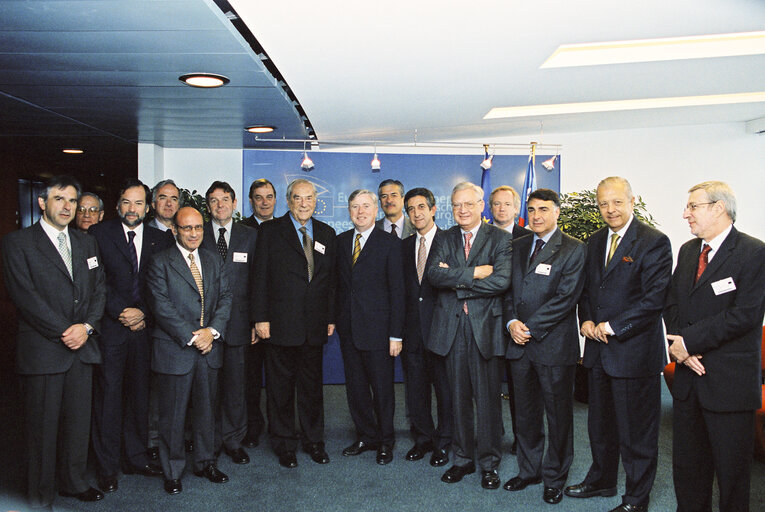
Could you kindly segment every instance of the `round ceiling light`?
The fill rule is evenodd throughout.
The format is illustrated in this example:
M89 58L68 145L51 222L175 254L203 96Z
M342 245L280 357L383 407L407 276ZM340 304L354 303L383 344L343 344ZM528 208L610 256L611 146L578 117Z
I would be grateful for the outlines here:
M270 133L274 131L276 127L268 125L253 125L245 127L245 130L251 133L258 134Z
M179 80L192 87L207 88L213 88L220 87L226 84L230 81L226 76L207 73L193 73L180 76Z

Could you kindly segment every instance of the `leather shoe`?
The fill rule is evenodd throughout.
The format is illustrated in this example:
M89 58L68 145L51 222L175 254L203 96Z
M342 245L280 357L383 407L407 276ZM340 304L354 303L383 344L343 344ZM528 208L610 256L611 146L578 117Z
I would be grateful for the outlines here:
M405 459L409 461L414 461L421 460L428 452L432 451L432 447L428 442L423 444L416 444L409 450L405 456Z
M149 447L146 452L148 457L151 461L158 461L159 457L159 451L158 447Z
M436 467L444 466L448 463L449 459L447 450L442 448L434 449L430 459L430 465Z
M362 453L367 451L374 450L378 447L373 443L366 443L362 441L356 441L351 445L342 450L342 456L356 456Z
M237 464L247 464L250 462L250 458L243 448L239 447L232 450L225 447L225 451L228 456L231 457L232 461Z
M467 475L475 472L475 466L472 462L468 464L463 466L454 465L450 468L442 475L441 480L446 483L456 483L462 480L463 477Z
M648 508L648 505L635 505L624 503L608 512L647 512Z
M123 473L127 475L138 474L145 476L151 477L162 476L163 474L162 470L158 467L150 464L138 467L127 464L123 468Z
M248 433L245 437L242 442L242 445L246 447L247 448L254 448L258 446L259 444L259 436L255 435L251 435Z
M184 444L186 453L193 453L194 449L193 440L189 439L190 440L185 440Z
M545 487L543 494L543 500L550 504L556 504L560 503L563 497L563 491L560 489L552 487Z
M101 500L104 496L102 492L92 487L88 488L90 489L80 493L71 493L63 490L59 490L59 496L66 497L75 498L83 502L92 502Z
M329 457L324 447L323 443L315 443L305 446L304 445L304 450L316 464L326 464L330 462Z
M279 454L279 464L286 468L296 468L298 465L297 459L294 451L285 451Z
M194 470L194 474L199 477L203 477L207 479L213 483L226 483L229 479L227 475L219 470L214 464L209 464L201 471Z
M596 496L609 497L615 496L617 492L616 487L607 488L603 488L593 484L588 484L583 482L579 484L565 487L565 494L570 497L577 498L588 498Z
M113 492L118 490L118 482L116 477L112 476L99 476L97 480L98 484L98 488L104 493L108 493Z
M172 495L182 492L182 484L180 479L173 479L171 480L165 480L164 485L164 490L168 493Z
M500 482L497 470L489 470L487 471L483 471L482 474L481 486L485 489L499 489Z
M377 464L384 465L390 463L393 459L393 446L386 444L381 444L378 449L376 459Z
M518 476L516 476L507 481L503 486L504 489L508 491L519 491L525 489L528 485L532 485L541 483L542 479L538 478L525 479Z

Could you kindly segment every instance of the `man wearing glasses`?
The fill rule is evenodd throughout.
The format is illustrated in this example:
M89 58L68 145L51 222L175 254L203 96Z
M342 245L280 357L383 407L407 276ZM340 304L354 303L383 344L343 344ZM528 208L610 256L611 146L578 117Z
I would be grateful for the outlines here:
M83 192L80 197L75 216L75 224L78 230L86 232L90 226L97 224L103 220L104 212L104 205L100 197L93 193L89 192Z

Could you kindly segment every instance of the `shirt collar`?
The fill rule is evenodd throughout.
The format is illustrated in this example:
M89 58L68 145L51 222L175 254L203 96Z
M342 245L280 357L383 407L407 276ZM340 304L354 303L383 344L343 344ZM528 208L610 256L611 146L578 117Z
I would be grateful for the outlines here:
M554 235L557 230L557 225L555 228L543 237L540 237L546 245L547 244L552 236ZM533 244L535 244L536 240L540 239L540 238L535 232L533 239Z
M460 228L461 234L464 242L464 235L469 232L472 234L471 240L471 244L474 241L481 226L482 222L481 220L474 228L469 231L465 231L464 229Z
M68 225L63 228L63 230L59 230L50 224L43 218L41 216L39 222L45 233L53 240L57 240L59 233L64 233L69 239Z
M713 252L717 252L722 244L725 240L729 234L732 229L732 223L722 232L708 242L702 241L702 251L704 244L708 244Z
M354 238L356 234L361 234L363 239L366 240L369 236L375 227L373 223L371 227L370 227L366 230L362 232L355 228L354 231Z
M189 254L193 254L194 256L195 261L198 262L199 258L198 259L199 253L198 248L193 251L189 251L177 242L176 241L176 245L181 252L183 256L184 259L187 263L188 265L189 260L188 258Z
M618 235L620 239L624 237L624 235L633 221L634 216L632 213L627 223L618 231L613 231L609 226L609 240L611 236L611 235L616 234Z
M212 219L213 231L217 232L219 228L225 228L228 233L229 231L230 233L233 222L233 218L232 218L224 225L219 224L215 219Z
M144 229L143 222L138 225L132 230L136 235L136 237L141 237ZM126 239L128 239L128 232L131 231L124 223L121 223Z
M437 227L434 223L429 231L424 234L426 235L420 235L419 233L417 234L418 238L418 244L419 242L419 238L425 238L426 242L428 244L432 242L434 238L437 231Z
M404 225L404 216L403 213L395 223L390 221L387 217L384 217L384 221L383 224L385 231L391 232L390 227L394 223L397 227L397 234L399 234L403 231Z

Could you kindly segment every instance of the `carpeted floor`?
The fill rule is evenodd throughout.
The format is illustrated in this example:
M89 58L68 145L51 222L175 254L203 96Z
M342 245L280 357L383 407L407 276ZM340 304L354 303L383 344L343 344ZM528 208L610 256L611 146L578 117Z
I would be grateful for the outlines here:
M259 447L248 451L252 460L249 465L234 465L225 454L219 458L219 468L230 476L229 483L216 485L195 476L188 470L183 479L184 492L175 496L167 495L162 488L162 480L133 475L120 477L118 491L108 495L100 502L88 504L72 499L57 497L53 510L102 512L123 511L201 512L222 511L452 511L458 510L579 511L606 511L620 504L620 497L577 500L565 497L561 504L554 506L542 502L542 485L536 485L512 494L501 489L490 491L480 488L480 474L469 475L460 483L450 485L440 482L440 477L446 468L433 468L428 463L428 457L418 462L404 461L404 455L411 446L403 406L403 386L397 383L396 425L398 438L393 462L385 467L376 465L374 451L352 458L341 457L341 450L355 439L342 385L325 385L326 445L332 463L323 466L313 463L306 454L298 453L299 468L282 469L263 438ZM3 441L2 459L6 466L0 473L0 512L26 510L21 419L14 385L0 396L0 437ZM652 493L650 511L670 511L676 509L671 472L671 398L664 387L658 475ZM587 406L575 402L575 459L570 473L569 484L579 483L586 474L590 461L586 422ZM754 461L752 478L751 510L765 510L765 464ZM515 456L508 455L512 435L505 435L500 473L502 483L517 474ZM510 427L508 407L503 403L505 426ZM618 489L623 492L624 478L622 473Z

